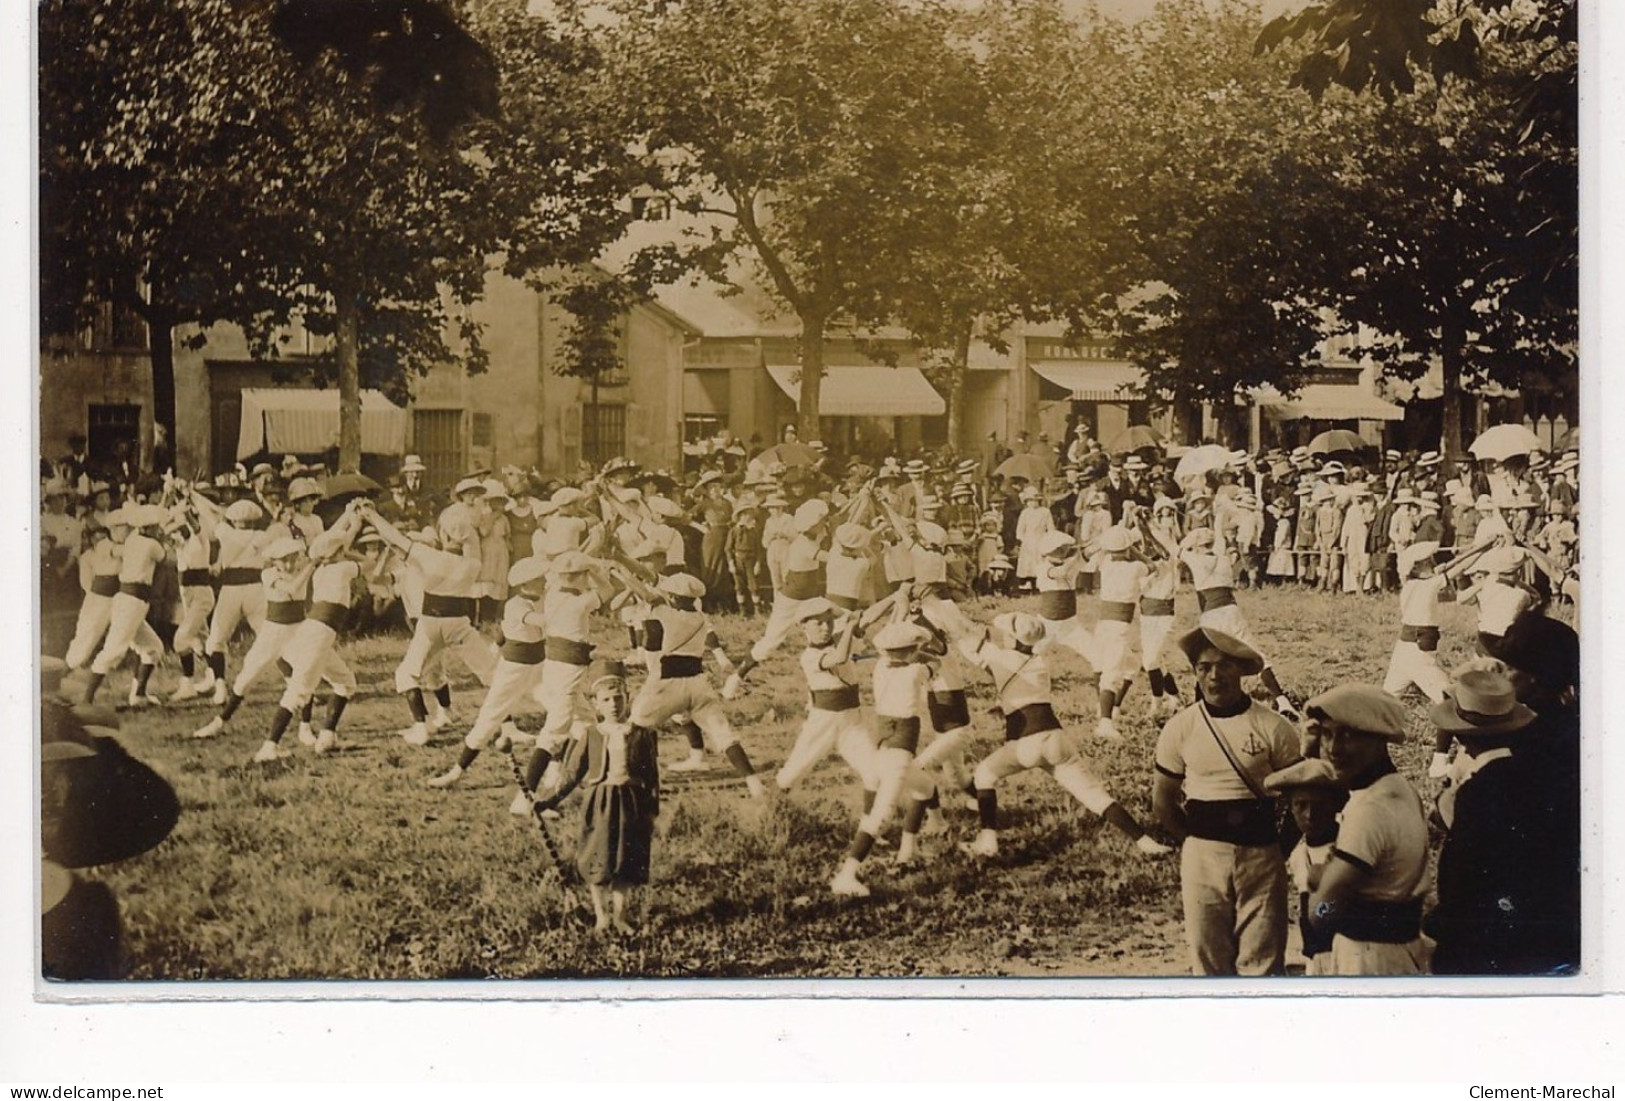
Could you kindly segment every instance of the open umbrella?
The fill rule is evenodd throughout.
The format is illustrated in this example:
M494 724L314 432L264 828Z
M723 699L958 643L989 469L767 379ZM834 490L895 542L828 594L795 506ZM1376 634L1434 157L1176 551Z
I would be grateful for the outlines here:
M1209 472L1223 468L1229 464L1234 454L1224 446L1211 444L1194 447L1188 450L1181 456L1172 473L1173 479L1179 483L1202 477Z
M1013 478L1020 478L1033 482L1038 482L1053 475L1053 466L1045 456L1030 453L1011 455L996 467L993 473L996 477Z
M1327 456L1342 452L1358 452L1366 448L1367 444L1356 433L1346 430L1332 430L1321 433L1312 439L1308 445L1308 450L1311 455Z
M1475 439L1468 450L1476 459L1503 462L1515 456L1527 456L1530 452L1541 448L1542 444L1532 431L1520 424L1501 424L1488 429Z
M1124 454L1145 449L1161 450L1164 441L1153 429L1145 425L1133 425L1114 436L1107 446L1107 451L1112 454Z
M783 463L786 467L797 466L809 467L816 465L820 455L811 448L798 442L784 442L765 449L758 458L765 468L775 462Z
M369 497L381 491L382 487L374 480L360 473L340 473L327 479L323 493L323 498L318 504L315 511L327 526L331 526L344 511L351 500L360 497Z

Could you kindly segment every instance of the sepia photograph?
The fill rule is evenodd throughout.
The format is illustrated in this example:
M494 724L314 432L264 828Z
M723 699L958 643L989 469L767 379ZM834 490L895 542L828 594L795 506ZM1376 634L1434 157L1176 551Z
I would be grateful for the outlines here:
M1479 993L1601 990L1596 724L1580 720L1582 542L1601 503L1590 348L1581 364L1580 0L345 0L40 0L34 5L36 590L38 920L29 943L37 999L163 998L176 991L340 979L354 996L409 980L478 980L481 996L548 998L606 979L657 998L677 980L873 980L1107 980L1068 992L1246 993L1427 992L1473 977Z

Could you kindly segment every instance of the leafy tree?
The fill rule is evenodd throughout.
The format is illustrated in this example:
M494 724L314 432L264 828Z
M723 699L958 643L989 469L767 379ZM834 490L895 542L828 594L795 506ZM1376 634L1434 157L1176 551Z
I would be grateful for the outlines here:
M1100 146L1113 171L1112 206L1126 233L1111 274L1118 296L1099 312L1103 323L1146 374L1149 396L1172 400L1186 438L1194 437L1194 403L1209 400L1222 419L1232 416L1237 392L1265 383L1293 392L1315 367L1315 349L1326 334L1323 291L1345 268L1330 243L1349 212L1332 181L1349 170L1353 148L1347 121L1361 109L1346 96L1329 98L1310 119L1285 84L1290 60L1284 55L1252 56L1258 23L1256 9L1235 2L1212 5L1161 4L1148 19L1116 31L1115 65L1100 78L1114 93L1106 112L1113 121Z
M1318 99L1332 85L1378 92L1391 109L1377 123L1362 179L1384 196L1385 208L1357 225L1355 277L1340 296L1345 315L1367 321L1388 336L1375 350L1402 375L1416 375L1434 355L1444 365L1444 449L1452 455L1461 452L1460 385L1465 373L1519 387L1566 388L1573 373L1577 332L1578 218L1577 5L1571 0L1542 0L1517 6L1508 0L1473 0L1447 8L1424 1L1328 0L1270 22L1257 39L1260 52L1297 38L1310 45L1290 79Z
M686 213L713 218L715 229L700 257L714 265L736 251L750 255L770 292L795 313L801 324L800 419L805 438L817 438L825 334L833 324L876 324L891 319L900 264L931 220L959 194L947 184L953 166L942 158L954 146L964 57L945 47L957 13L934 2L905 5L883 0L812 0L788 5L772 0L618 0L603 38L626 127L664 170L668 189Z
M182 325L241 324L258 350L268 350L272 331L304 303L298 272L277 262L283 240L299 231L296 211L269 208L265 199L288 191L290 167L271 118L288 76L266 31L264 11L219 0L134 0L112 7L91 0L47 0L39 9L39 50L41 333L73 333L105 302L137 312L149 327L155 421L175 440L174 331Z

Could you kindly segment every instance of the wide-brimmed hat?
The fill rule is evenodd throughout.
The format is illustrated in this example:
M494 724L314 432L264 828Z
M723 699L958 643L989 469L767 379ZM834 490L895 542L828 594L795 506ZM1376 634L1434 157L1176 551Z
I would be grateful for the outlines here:
M1198 626L1179 638L1178 645L1193 668L1203 651L1211 646L1239 663L1244 676L1255 675L1262 671L1265 665L1263 657L1255 650L1244 642L1214 628Z
M1319 472L1319 477L1324 478L1334 476L1342 477L1347 475L1346 467L1341 462L1335 461L1324 463Z
M918 459L912 459L902 465L903 472L908 475L925 475L930 469L927 463Z
M1076 538L1066 532L1058 530L1052 530L1042 534L1038 539L1035 550L1041 555L1047 557L1063 553L1070 554L1077 550Z
M65 867L79 868L118 862L152 849L170 833L178 819L180 806L173 788L158 773L126 752L110 729L86 725L81 739L48 741L41 746L41 837L43 856Z
M1015 568L1013 563L1005 554L996 554L989 561L988 566L988 570L998 570L1011 571Z
M662 576L656 586L657 590L670 596L678 598L699 599L705 595L705 584L689 573L679 572Z
M980 464L977 460L971 459L961 460L954 469L962 476L976 474L980 468Z
M833 618L839 615L842 610L826 598L819 596L802 601L796 610L794 617L797 622L804 622L818 618Z
M455 484L454 495L460 497L465 493L474 492L483 495L487 492L483 480L473 477L465 477Z
M314 479L304 477L294 478L288 487L287 498L290 503L296 503L302 500L313 498L320 499L323 495L322 489Z
M555 509L568 507L579 503L587 498L586 492L575 486L560 486L549 498L549 504Z
M1396 698L1379 688L1363 684L1345 684L1333 688L1307 701L1304 707L1305 714L1311 718L1328 720L1360 732L1380 737L1393 744L1405 741L1407 716L1404 705Z
M1429 709L1429 718L1439 730L1449 732L1462 739L1514 733L1530 725L1536 717L1536 712L1517 701L1513 683L1502 674L1490 670L1470 669L1458 673L1453 679L1447 698Z
M426 472L428 468L419 455L413 454L406 455L400 468L400 473L420 472L418 473Z
M503 482L494 478L486 480L483 484L486 500L512 500L511 496Z
M881 628L874 636L873 643L877 649L894 652L914 649L926 643L931 637L930 632L916 623L904 621L894 621Z
M1131 454L1125 458L1123 465L1123 470L1128 471L1142 472L1149 469L1149 466L1142 457L1136 454Z
M1337 791L1345 790L1337 781L1331 765L1322 758L1307 758L1283 769L1270 773L1263 782L1263 788L1270 795L1281 795L1297 789L1323 789Z
M945 545L948 535L947 530L938 524L927 521L921 521L916 526L916 541L924 547L939 549Z
M285 536L274 540L262 554L267 561L277 561L285 558L297 556L304 553L305 547L301 541L290 536Z
M1430 467L1439 465L1442 461L1442 457L1438 451L1425 451L1417 461L1418 467Z

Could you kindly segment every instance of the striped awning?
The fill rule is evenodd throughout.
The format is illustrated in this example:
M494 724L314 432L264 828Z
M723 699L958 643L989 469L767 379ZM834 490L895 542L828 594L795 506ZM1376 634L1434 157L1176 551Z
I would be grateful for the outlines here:
M1123 403L1138 400L1142 397L1143 374L1137 366L1125 361L1102 360L1094 361L1035 360L1030 362L1031 369L1042 378L1068 391L1072 401Z
M827 366L820 390L819 413L824 416L938 416L946 413L946 404L917 367L864 366ZM768 364L767 370L777 385L799 408L800 394L799 385L800 369L798 365Z
M1252 391L1253 401L1277 420L1307 419L1320 420L1403 420L1404 408L1378 397L1359 385L1311 384L1302 387L1296 396L1288 398L1270 386L1257 387Z
M336 389L267 388L243 390L237 457L241 460L266 450L273 453L315 454L339 444L339 395ZM361 390L361 449L366 454L403 454L407 435L407 413L378 391Z

